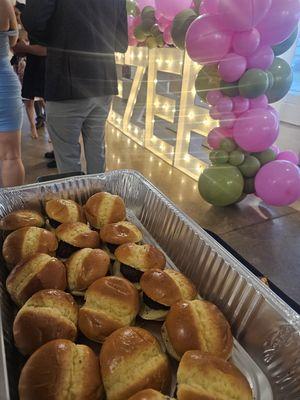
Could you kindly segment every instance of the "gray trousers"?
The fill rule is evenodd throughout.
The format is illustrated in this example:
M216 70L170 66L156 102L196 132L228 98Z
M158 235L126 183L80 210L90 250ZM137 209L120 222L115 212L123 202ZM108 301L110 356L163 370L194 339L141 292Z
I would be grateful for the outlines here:
M87 174L100 173L105 171L105 125L111 102L111 96L103 96L103 97L53 102L46 102L47 126L48 130L53 146L58 169L59 173L78 172L82 170L80 159L81 155L81 147L79 141L80 133L82 133L87 170Z

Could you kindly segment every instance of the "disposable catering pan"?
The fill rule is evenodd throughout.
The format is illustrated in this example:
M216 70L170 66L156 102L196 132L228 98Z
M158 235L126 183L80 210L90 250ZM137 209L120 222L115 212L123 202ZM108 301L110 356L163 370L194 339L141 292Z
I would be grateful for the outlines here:
M23 208L42 210L44 201L56 197L72 199L82 204L93 194L100 191L106 191L119 195L124 198L128 212L128 218L139 225L143 231L146 242L151 242L161 248L166 254L169 267L178 269L189 277L196 285L200 296L215 303L222 311L230 322L235 338L233 361L247 377L252 387L256 400L300 400L300 317L274 293L194 222L177 208L158 190L142 176L138 173L126 170L120 170L99 175L77 177L45 183L40 183L19 188L0 191L0 219L11 211ZM20 370L24 361L15 348L12 337L12 324L16 310L5 289L5 283L7 272L3 259L0 259L0 274L1 315L0 322L0 400L13 400L18 399L17 389ZM145 327L154 331L159 327L147 323ZM4 235L0 239L3 243Z

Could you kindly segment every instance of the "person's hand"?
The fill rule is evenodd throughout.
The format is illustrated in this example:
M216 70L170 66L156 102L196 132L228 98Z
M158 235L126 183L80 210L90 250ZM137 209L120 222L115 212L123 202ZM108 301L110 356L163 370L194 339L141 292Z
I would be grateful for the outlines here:
M17 44L13 47L14 54L19 55L26 55L28 48L28 47L27 43L23 40L19 40Z

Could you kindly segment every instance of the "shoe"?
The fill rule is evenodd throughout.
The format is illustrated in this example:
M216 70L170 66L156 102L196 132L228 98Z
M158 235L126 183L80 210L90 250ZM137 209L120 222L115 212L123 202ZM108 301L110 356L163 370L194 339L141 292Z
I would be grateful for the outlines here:
M51 169L57 168L57 165L55 160L53 160L47 163L47 167Z
M48 159L55 159L54 151L50 151L52 152L46 152L44 155L45 158Z
M44 127L45 127L45 123L43 119L39 119L36 123L36 129L40 129Z

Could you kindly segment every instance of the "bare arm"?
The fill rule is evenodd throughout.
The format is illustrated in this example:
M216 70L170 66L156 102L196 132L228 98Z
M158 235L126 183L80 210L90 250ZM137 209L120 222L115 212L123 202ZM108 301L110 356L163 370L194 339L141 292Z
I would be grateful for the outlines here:
M39 45L31 45L27 43L23 40L20 40L14 47L13 49L15 54L21 54L19 55L26 54L30 54L38 56L46 56L47 54L47 48L43 46Z
M16 17L12 3L8 0L0 0L0 31L10 31L16 30L18 29L18 25ZM9 38L11 47L15 45L17 42L18 36L16 35L17 36L12 36Z

